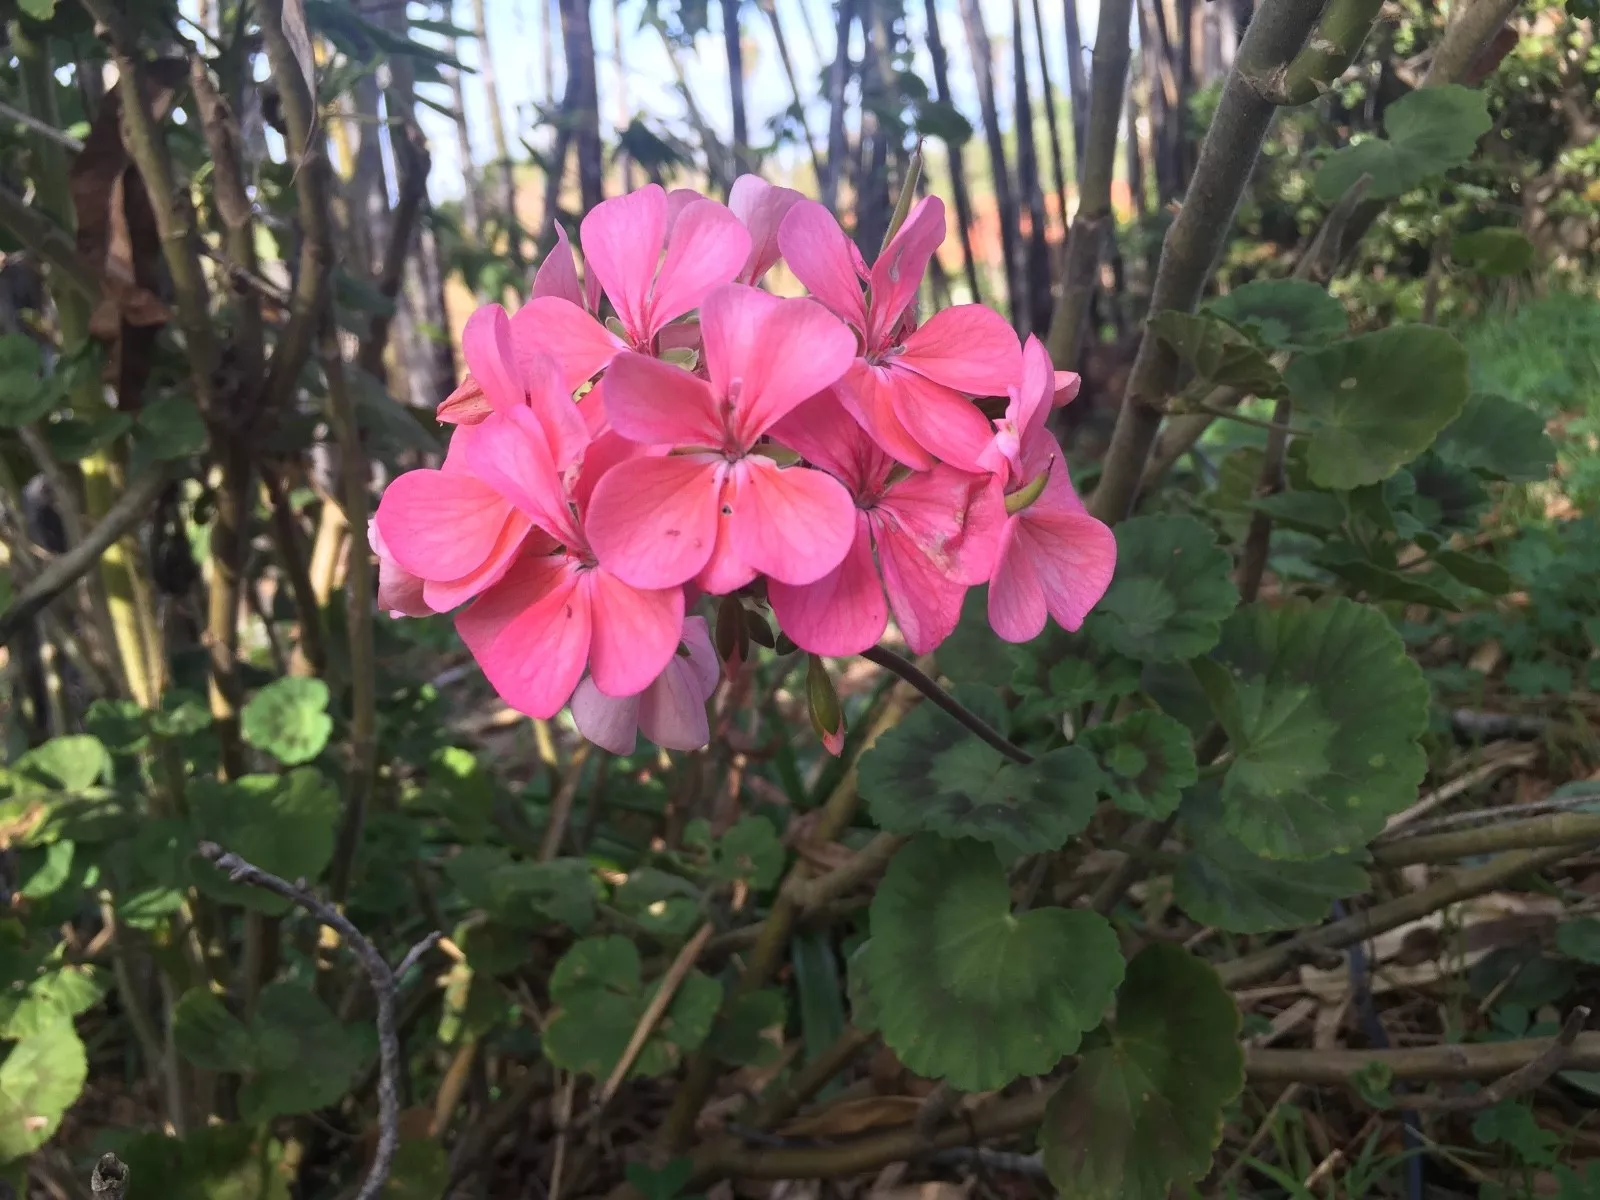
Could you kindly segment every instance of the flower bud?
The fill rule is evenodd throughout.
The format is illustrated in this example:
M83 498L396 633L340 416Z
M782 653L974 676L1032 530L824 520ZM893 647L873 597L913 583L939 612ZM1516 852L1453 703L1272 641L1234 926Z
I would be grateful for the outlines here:
M845 728L842 706L822 658L816 655L809 655L806 689L810 719L813 727L827 751L837 757L841 754L844 742Z
M776 654L781 657L785 657L796 652L799 648L788 636L780 630L776 636L774 649Z
M750 641L768 649L773 649L776 643L770 624L761 613L745 608L743 615L744 627Z
M718 607L715 630L715 645L718 657L731 666L747 660L749 656L749 639L745 621L745 610L735 595L730 594L723 597Z

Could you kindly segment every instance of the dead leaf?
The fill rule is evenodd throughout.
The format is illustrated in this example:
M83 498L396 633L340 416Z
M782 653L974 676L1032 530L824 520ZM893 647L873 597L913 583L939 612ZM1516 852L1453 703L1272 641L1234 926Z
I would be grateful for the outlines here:
M821 1137L851 1135L870 1130L903 1126L911 1123L920 1109L921 1101L909 1096L872 1096L833 1104L819 1112L792 1120L781 1129L782 1135L796 1137Z
M972 1176L960 1183L948 1181L931 1181L884 1188L875 1188L866 1194L872 1200L967 1200L976 1182L976 1176Z
M315 60L305 12L304 0L284 0L282 7L282 24L284 33L297 64L300 68L307 87L308 94L314 102L316 97Z

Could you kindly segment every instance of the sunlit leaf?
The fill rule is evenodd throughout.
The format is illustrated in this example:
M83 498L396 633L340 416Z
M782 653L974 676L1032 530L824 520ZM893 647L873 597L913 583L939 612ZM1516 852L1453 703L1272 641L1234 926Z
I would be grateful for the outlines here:
M1492 127L1485 93L1453 84L1415 89L1388 106L1383 117L1386 135L1339 149L1325 161L1315 177L1315 193L1326 202L1334 203L1363 173L1372 176L1363 198L1373 200L1392 198L1470 159L1480 137Z
M53 1022L13 1044L0 1065L0 1163L6 1163L30 1153L50 1139L65 1113L78 1098L88 1074L85 1048L69 1019Z
M1184 364L1200 379L1213 386L1228 386L1250 395L1270 397L1280 394L1283 388L1283 379L1259 346L1227 322L1214 316L1167 310L1154 315L1149 322L1150 331L1170 346Z
M329 696L328 686L319 679L290 676L275 680L252 696L241 711L241 733L247 743L269 753L288 766L308 762L322 752L332 731L333 722L327 711Z
M1308 349L1324 344L1344 335L1348 327L1348 319L1341 303L1321 287L1308 281L1295 279L1251 280L1207 304L1205 311L1244 330L1272 349Z

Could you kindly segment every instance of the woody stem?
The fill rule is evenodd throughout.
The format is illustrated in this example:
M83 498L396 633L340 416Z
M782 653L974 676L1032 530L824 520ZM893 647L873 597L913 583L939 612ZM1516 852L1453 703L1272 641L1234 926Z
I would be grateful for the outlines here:
M909 660L882 646L876 646L862 652L862 657L897 675L919 691L930 701L984 741L1014 761L1025 765L1033 762L1033 756L1012 742L960 703L940 686L935 680L920 670Z

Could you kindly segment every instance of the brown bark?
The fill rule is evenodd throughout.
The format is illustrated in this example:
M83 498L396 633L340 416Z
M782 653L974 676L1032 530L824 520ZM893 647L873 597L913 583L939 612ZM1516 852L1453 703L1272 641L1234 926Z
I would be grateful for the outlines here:
M993 76L993 53L977 0L960 0L960 10L978 86L983 127L988 150L1000 228L1008 304L1013 325L1023 332L1028 328L1030 315L1025 290L1020 281L1020 212L1010 176L999 122Z

